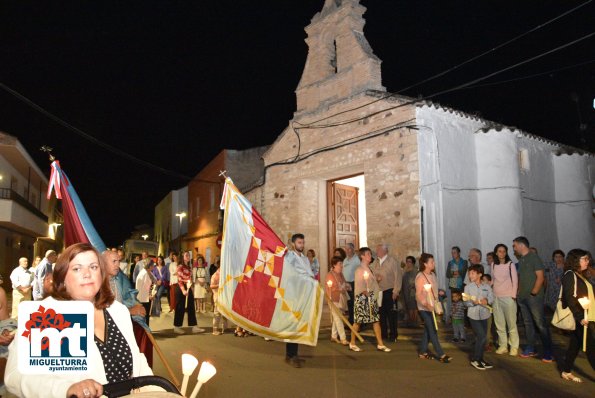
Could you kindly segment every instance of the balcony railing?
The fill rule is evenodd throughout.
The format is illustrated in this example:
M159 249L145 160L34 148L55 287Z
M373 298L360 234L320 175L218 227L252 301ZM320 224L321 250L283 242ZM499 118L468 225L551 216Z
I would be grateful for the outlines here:
M48 222L48 217L41 211L23 197L16 192L10 189L6 188L0 188L0 199L6 199L11 200L19 204L26 209L38 217L46 223Z

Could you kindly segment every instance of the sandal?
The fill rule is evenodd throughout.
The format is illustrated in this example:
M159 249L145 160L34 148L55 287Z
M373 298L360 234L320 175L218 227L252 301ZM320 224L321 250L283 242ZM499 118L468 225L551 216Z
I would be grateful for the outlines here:
M350 344L349 345L349 350L356 352L360 352L363 350L357 346L358 345L352 344L354 345Z
M385 352L391 352L391 349L387 347L384 345L377 345L377 350Z
M561 376L564 380L571 381L577 383L582 383L582 379L576 376L571 373L561 372Z
M440 361L442 363L450 363L452 360L452 358L446 355L446 354L439 358L438 357L438 361Z
M425 359L432 360L436 358L432 355L428 353L423 353L425 354L420 354L418 355L420 359Z

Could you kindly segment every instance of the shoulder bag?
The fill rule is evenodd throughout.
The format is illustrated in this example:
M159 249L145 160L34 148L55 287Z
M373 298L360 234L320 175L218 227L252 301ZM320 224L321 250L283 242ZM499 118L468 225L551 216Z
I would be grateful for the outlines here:
M563 330L574 331L576 327L576 323L572 312L569 307L563 308L562 303L562 293L563 289L561 286L559 297L553 317L551 323L553 326ZM566 271L568 272L572 272L574 276L574 297L576 297L577 281L576 274L572 271Z

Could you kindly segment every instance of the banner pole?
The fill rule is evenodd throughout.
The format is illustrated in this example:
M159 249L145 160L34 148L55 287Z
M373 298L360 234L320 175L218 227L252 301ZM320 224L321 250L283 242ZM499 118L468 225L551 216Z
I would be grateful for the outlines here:
M343 315L342 313L336 306L331 299L326 290L327 289L323 289L324 291L325 297L332 311L334 311L336 315L338 315L345 325L347 325L353 334L354 333L358 340L363 344L364 340L360 334L356 331L355 331L353 327L349 322Z

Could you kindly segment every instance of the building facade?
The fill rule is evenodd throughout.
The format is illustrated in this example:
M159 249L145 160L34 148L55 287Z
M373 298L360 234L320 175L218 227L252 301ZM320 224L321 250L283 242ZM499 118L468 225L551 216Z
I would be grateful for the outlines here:
M595 160L593 156L530 134L432 103L387 93L381 82L380 60L375 56L363 33L365 8L357 0L327 1L306 28L309 51L302 77L296 90L297 110L286 128L263 156L265 169L263 183L245 194L284 241L297 231L306 234L306 246L317 251L324 277L329 257L335 247L353 243L357 246L387 243L399 260L425 251L435 254L438 276L444 284L444 268L450 257L450 246L458 245L466 255L468 248L477 247L485 252L491 251L496 243L503 242L510 246L513 238L525 234L546 260L554 249L568 250L577 247L595 250L592 189L595 178ZM364 183L349 183L355 175ZM362 223L368 236L362 237Z
M159 254L167 256L170 251L179 251L182 238L188 231L188 187L186 186L176 190L170 191L155 208L154 223L154 235L151 239L159 243Z
M47 249L61 250L62 244L62 217L55 199L49 201L46 197L48 181L45 175L39 168L17 138L0 131L0 273L6 280L13 268L17 266L19 257L26 257L31 265L35 256L43 257Z
M204 256L209 264L214 263L220 254L220 243L222 231L223 212L219 209L224 185L223 173L231 178L239 189L244 191L261 182L263 177L263 166L262 155L268 147L257 147L245 150L236 150L226 149L222 151L205 166L193 179L188 186L188 233L183 239L182 248Z

